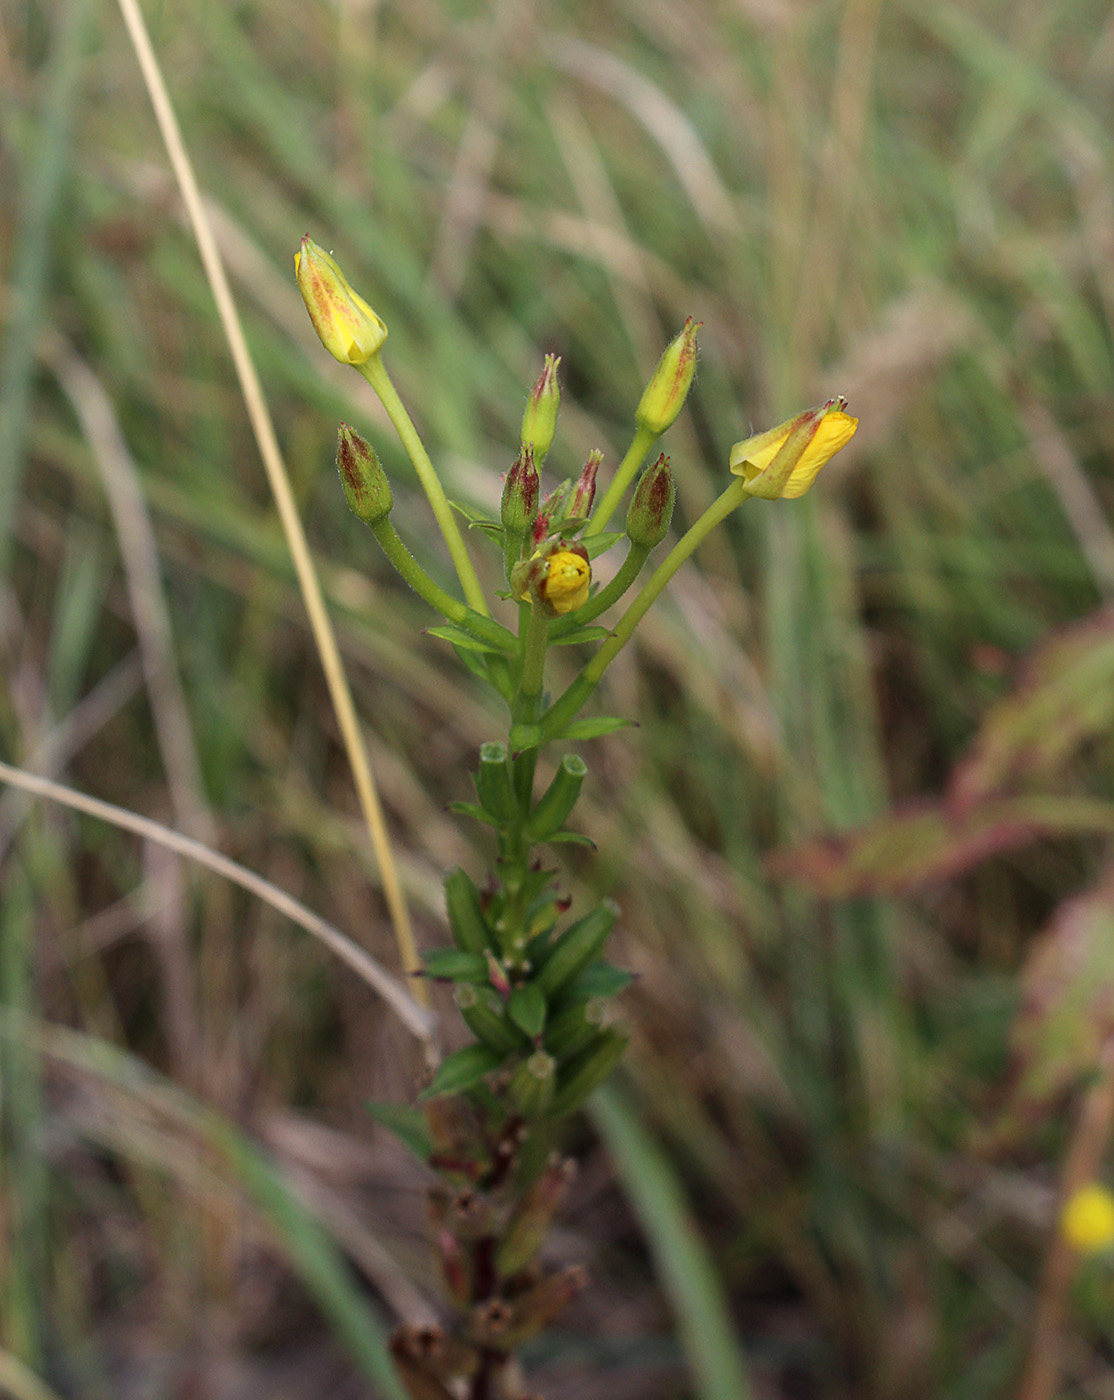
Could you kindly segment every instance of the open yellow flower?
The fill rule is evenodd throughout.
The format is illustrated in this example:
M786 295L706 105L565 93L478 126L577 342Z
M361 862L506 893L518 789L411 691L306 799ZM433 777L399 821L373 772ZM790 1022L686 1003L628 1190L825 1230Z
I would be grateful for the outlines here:
M775 428L742 441L732 447L729 460L730 470L756 486L754 493L768 498L799 497L808 491L821 467L850 440L858 427L858 419L846 414L847 400L838 397L798 415Z
M1076 1190L1065 1203L1060 1220L1061 1232L1069 1244L1078 1252L1087 1253L1103 1250L1114 1244L1114 1195L1101 1184L1090 1182Z
M325 348L341 363L361 365L380 349L387 336L387 327L366 302L352 289L333 258L306 236L294 258L296 280L315 329Z

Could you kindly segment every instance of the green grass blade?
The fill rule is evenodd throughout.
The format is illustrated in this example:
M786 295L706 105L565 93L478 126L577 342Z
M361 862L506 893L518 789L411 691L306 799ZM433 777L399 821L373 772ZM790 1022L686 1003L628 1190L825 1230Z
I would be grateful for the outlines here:
M745 1360L729 1314L726 1298L669 1160L645 1131L621 1090L612 1084L602 1087L592 1099L590 1111L644 1230L662 1281L675 1310L680 1334L696 1383L699 1400L746 1400L751 1392Z

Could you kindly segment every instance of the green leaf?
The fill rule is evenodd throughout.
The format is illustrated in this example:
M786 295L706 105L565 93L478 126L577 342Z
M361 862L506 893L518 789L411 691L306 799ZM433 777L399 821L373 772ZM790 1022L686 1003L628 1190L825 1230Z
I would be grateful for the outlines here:
M493 684L493 679L487 663L481 655L467 647L454 644L453 648L456 655L463 665L486 684Z
M503 1062L504 1056L485 1045L476 1043L466 1046L450 1055L441 1063L430 1085L421 1093L420 1098L425 1099L439 1095L462 1092L476 1085Z
M530 982L513 990L507 1005L507 1013L510 1019L528 1036L532 1039L539 1035L544 1027L547 1011L547 1007L545 997L537 986Z
M636 722L625 718L601 716L574 721L559 734L552 737L570 740L585 740L603 736L627 727L636 727Z
M561 993L561 1003L573 1001L612 997L622 991L634 981L634 974L604 961L597 961L585 968Z
M602 640L611 635L610 629L600 626L585 625L563 635L551 636L550 645L561 646L598 641Z
M424 629L425 634L451 642L454 646L469 650L483 652L501 653L502 649L489 642L485 642L463 628L452 624L444 624Z
M606 532L588 536L579 541L586 549L590 559L595 557L605 552L621 539L625 538L625 532Z
M501 534L503 528L500 521L487 513L464 502L450 499L449 504L472 525L482 526L486 525L498 528Z
M486 959L480 954L453 947L422 951L423 971L429 977L460 982L487 982L488 970Z
M364 1103L367 1112L380 1124L391 1132L422 1161L428 1161L434 1151L423 1113L412 1105L370 1100Z
M459 801L448 804L448 810L457 814L469 816L487 825L499 826L499 822L489 814L483 807L476 803Z
M589 836L566 829L562 829L540 838L541 843L566 844L572 844L596 850L596 844Z

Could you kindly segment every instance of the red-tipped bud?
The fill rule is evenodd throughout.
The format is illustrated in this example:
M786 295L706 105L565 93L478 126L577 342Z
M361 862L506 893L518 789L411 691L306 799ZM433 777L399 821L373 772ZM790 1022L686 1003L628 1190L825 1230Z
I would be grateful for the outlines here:
M532 534L532 541L535 549L540 548L545 542L548 537L551 520L550 516L544 512L537 515L534 522Z
M686 399L695 371L697 356L696 336L702 324L688 317L683 328L666 349L643 394L635 415L638 427L659 436L675 421Z
M604 454L600 450L592 449L574 489L569 512L570 517L574 520L586 520L591 514L596 492L596 483L597 473Z
M540 463L549 451L555 432L560 395L557 374L560 358L552 355L546 355L542 374L533 386L522 421L521 438L523 447L531 444L535 461Z
M505 529L512 534L521 536L531 529L536 518L540 486L533 447L526 443L506 477L501 505L501 521Z
M668 531L674 507L676 491L668 457L662 454L642 475L630 504L626 521L626 534L632 543L650 549L661 543Z
M353 429L342 422L338 431L337 466L347 503L354 514L369 525L374 525L389 514L394 504L390 486L374 449Z

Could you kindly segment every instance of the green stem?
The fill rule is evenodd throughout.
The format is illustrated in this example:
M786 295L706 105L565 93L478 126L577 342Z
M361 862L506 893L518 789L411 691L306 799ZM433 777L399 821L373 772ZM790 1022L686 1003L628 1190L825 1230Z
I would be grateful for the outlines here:
M439 587L420 565L409 551L391 522L389 516L385 516L370 527L385 555L405 581L433 608L452 622L469 631L478 638L504 652L513 652L516 640L511 632L487 616L477 613Z
M512 708L512 716L515 723L531 723L536 720L540 704L548 639L549 621L538 604L529 605L529 615L523 638L522 678L519 693ZM538 751L535 746L519 754L513 761L513 780L520 807L520 822L513 836L515 849L520 851L522 830L532 805L534 779Z
M672 577L713 529L748 497L745 483L739 478L731 484L682 537L653 573L609 637L581 673L542 718L542 742L549 740L567 724L585 703L611 662L629 639L637 625Z
M591 536L604 530L633 477L658 435L642 427L638 427L628 450L584 531L585 536Z
M626 592L641 571L649 553L646 547L632 543L622 564L610 582L599 590L590 600L574 612L561 618L552 625L550 635L555 640L567 635L590 622L607 610Z
M366 362L356 367L380 399L414 467L432 508L467 600L475 611L485 616L489 615L489 609L457 523L437 473L406 409L396 391L380 356L377 352Z

